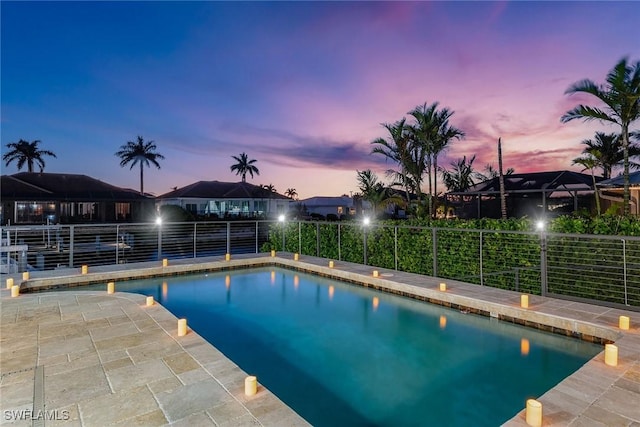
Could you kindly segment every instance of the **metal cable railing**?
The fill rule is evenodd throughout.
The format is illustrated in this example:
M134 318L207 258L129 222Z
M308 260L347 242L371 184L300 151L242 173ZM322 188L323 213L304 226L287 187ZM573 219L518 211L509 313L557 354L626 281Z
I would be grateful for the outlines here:
M32 226L2 227L2 273L15 273L28 270L44 270L85 265L102 265L159 260L163 258L187 258L244 253L257 253L274 249L421 274L453 279L510 290L640 309L640 237L584 235L496 230L450 229L418 226L373 224L368 226L354 222L296 222L250 221L231 221L152 224L148 223Z

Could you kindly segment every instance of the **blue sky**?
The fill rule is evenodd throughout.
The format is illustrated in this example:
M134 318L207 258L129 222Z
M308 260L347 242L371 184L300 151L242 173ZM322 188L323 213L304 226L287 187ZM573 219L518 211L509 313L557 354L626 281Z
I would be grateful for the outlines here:
M451 122L467 133L465 140L453 143L440 162L443 166L460 156L477 154L476 167L496 162L495 141L503 137L506 165L520 172L571 168L571 160L581 152L580 140L592 137L595 130L614 130L596 123L559 123L560 115L585 99L563 95L568 85L585 77L602 83L608 71L624 56L640 61L639 2L80 2L1 2L1 79L2 147L19 139L42 140L41 147L56 152L58 159L46 158L46 171L86 174L119 186L138 188L138 174L120 166L114 151L138 135L155 142L165 158L161 170L145 169L145 189L158 195L199 180L238 181L238 177L229 170L234 155L244 152L256 160L261 173L250 182L275 185L279 192L295 187L301 197L342 194L357 190L356 169L372 168L380 174L390 165L371 153L370 140L386 135L380 123L397 121L419 104L437 102L456 111ZM2 165L2 173L16 173L15 166Z

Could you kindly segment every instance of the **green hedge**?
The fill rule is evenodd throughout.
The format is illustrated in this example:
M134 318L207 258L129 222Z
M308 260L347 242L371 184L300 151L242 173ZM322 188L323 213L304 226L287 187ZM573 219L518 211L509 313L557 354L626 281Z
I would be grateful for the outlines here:
M297 222L271 225L268 240L262 251L282 250L282 235L284 231L286 251L357 263L364 263L364 241L366 233L367 265L392 269L397 268L402 271L453 279L500 288L535 294L541 294L541 234L535 231L534 221L523 219L497 220L480 218L480 220L382 221L366 228L359 222ZM624 239L598 239L591 236L571 236L567 234L592 235L640 236L640 219L604 216L595 219L567 217L557 218L547 225L548 231L545 235L548 291L552 293L631 305L640 306L640 241ZM625 301L625 282L622 249L625 244L627 301ZM437 259L434 264L434 237Z

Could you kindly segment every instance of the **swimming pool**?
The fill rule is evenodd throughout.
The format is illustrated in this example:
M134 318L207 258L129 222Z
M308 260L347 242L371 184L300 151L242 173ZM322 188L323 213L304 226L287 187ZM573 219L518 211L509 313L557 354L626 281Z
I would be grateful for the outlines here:
M258 380L313 425L449 425L498 425L512 417L523 407L526 398L539 396L602 350L600 346L412 300L306 274L277 268L255 269L159 278L117 283L117 290L152 295L178 317L187 317L190 326L247 372L258 376Z

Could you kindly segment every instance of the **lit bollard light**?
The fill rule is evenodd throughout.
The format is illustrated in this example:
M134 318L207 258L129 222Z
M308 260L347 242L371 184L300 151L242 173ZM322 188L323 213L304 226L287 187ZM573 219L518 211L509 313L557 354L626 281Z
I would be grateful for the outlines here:
M522 308L529 308L529 296L527 295L521 295L520 300L521 300L520 304Z
M168 265L168 259L164 258L162 261L162 267L167 267Z
M294 261L298 261L299 259L299 255L298 253L294 253Z
M248 396L254 396L257 392L257 377L255 376L249 376L245 378L245 395Z
M6 280L6 289L11 289L14 284L14 280L13 278L9 278L7 279Z
M439 284L439 290L443 292L445 292L447 289L446 283L443 282Z
M187 333L187 320L183 318L178 320L178 336L181 337L186 335Z
M88 274L88 265L82 265L81 268L81 274L84 275Z
M377 270L373 270L372 275L374 278L378 278L379 276L379 271Z
M154 297L152 296L147 296L146 299L146 306L153 306L154 304Z
M107 285L107 293L109 294L113 294L115 291L115 282L108 282Z
M605 363L606 365L614 367L618 365L618 348L616 345L612 344L606 344L605 347Z
M528 399L526 402L526 414L525 418L526 422L529 426L536 427L542 427L542 404L538 401L534 399Z
M11 297L18 297L20 292L19 293L20 289L21 288L17 285L15 285L11 287Z
M29 272L27 271L26 271L22 273L22 280L24 281L29 280L30 276Z
M619 319L619 329L624 330L629 330L630 328L630 318L627 316L620 316Z
M231 254L227 253L225 256L225 260L228 261L232 260L231 259Z

